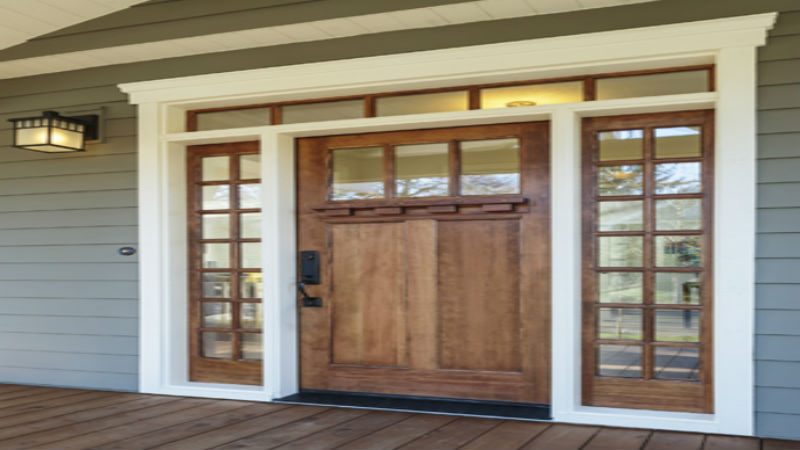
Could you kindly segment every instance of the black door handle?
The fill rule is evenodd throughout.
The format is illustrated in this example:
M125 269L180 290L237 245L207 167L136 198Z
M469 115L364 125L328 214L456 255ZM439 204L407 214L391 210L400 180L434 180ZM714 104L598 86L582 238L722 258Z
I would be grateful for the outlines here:
M322 298L318 297L310 297L304 288L305 284L301 281L297 283L297 288L299 292L302 296L302 306L307 307L322 307Z

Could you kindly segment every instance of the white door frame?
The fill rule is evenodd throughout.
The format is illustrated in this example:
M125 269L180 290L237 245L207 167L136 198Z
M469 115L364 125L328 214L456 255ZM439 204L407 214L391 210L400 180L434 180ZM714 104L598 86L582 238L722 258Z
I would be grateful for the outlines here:
M267 400L297 392L298 374L295 268L294 140L298 137L541 120L551 120L552 232L552 304L552 406L555 421L752 435L753 431L753 364L755 231L756 47L763 45L776 14L760 15L488 45L125 84L120 86L139 107L140 339L140 391L151 393L259 400ZM714 370L715 414L697 414L580 406L580 257L580 121L581 117L715 108L716 112L714 222ZM186 302L185 149L187 145L241 141L260 140L262 157L264 296L264 387L251 387L191 382L187 381ZM185 111L198 108L442 86L698 64L716 64L716 92L490 110L478 110L184 133Z

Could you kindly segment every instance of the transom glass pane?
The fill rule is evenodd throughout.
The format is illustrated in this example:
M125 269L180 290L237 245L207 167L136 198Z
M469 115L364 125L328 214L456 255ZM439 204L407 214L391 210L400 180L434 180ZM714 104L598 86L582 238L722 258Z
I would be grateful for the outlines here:
M209 186L202 186L202 193L201 208L204 210L216 210L229 209L230 205L230 186L226 185L213 185Z
M199 113L196 116L196 130L200 131L235 128L270 125L270 107L265 108L252 108L235 110L215 111Z
M607 78L601 78L596 81L596 98L599 100L619 98L625 98L703 92L709 91L709 72L704 70L663 73Z
M702 188L701 177L701 162L689 162L687 163L663 163L655 165L655 194L700 193Z
M332 151L333 167L333 182L331 200L348 200L380 198L384 197L383 165L383 147L365 147L349 149L338 149Z
M396 184L395 188L397 197L412 197L445 196L449 194L449 147L447 143L434 143L432 144L400 145L394 147L395 161L395 176Z
M656 214L656 230L698 230L702 228L702 200L698 199L669 199L665 200L656 200L655 204Z
M643 193L643 166L639 165L621 165L619 166L608 166L598 167L597 171L598 181L598 194L601 196L640 195Z
M602 303L625 303L638 304L642 303L643 293L643 274L638 272L601 272L598 277L598 301Z
M583 84L580 80L571 82L545 83L481 89L481 108L485 109L552 104L576 102L583 101Z
M217 358L232 359L232 333L226 332L222 333L216 332L201 332L202 350L202 356L206 358Z
M202 216L202 239L228 239L230 236L230 216L227 214L206 214Z
M700 324L700 311L696 310L655 310L655 340L660 341L683 342L699 342Z
M701 273L693 273L659 272L655 274L655 302L659 304L676 304L693 305L700 304L701 294Z
M206 157L202 158L202 181L215 181L228 180L230 177L229 160L231 159L227 156L215 156L211 157Z
M643 158L643 151L644 143L642 130L618 130L616 131L604 131L598 133L598 148L599 152L598 157L599 161L622 160L634 160Z
M230 245L227 243L206 243L202 245L203 250L202 259L202 264L203 268L230 268Z
M638 345L618 345L600 344L597 350L597 375L604 376L630 378L640 378L642 375L642 347Z
M694 126L679 127L659 128L655 129L655 157L660 159L667 158L674 158L697 157L701 156L701 131L700 127Z
M202 302L202 327L211 328L229 328L232 324L232 319L231 304L227 302Z
M512 194L520 192L520 169L519 140L515 138L460 142L461 160L461 171L460 182L462 195L487 195Z
M697 381L699 380L699 348L675 347L668 347L656 346L654 349L654 378L659 379Z
M404 95L385 97L380 97L375 100L376 116L386 116L437 112L458 111L467 110L469 105L468 100L468 93L465 91L453 91L451 92L446 92L423 94Z
M696 267L701 265L701 236L655 236L655 262L657 267Z
M350 100L286 105L281 107L281 123L285 124L335 120L358 118L364 117L364 100L359 99L357 100Z
M624 201L600 202L598 206L599 218L598 231L638 231L643 229L643 201L639 200L633 201Z
M239 179L243 180L256 179L261 179L261 154L246 154L239 156Z
M642 246L643 238L640 236L604 236L598 238L599 250L598 265L601 267L642 267Z
M598 338L603 339L626 340L642 340L642 310L638 309L616 308L599 308L598 321Z
M206 272L202 274L202 298L231 298L231 273L212 273Z

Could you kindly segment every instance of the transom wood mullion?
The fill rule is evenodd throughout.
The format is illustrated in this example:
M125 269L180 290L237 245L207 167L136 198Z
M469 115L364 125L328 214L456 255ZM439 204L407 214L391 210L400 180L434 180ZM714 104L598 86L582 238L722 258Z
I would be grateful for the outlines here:
M448 143L448 156L449 162L448 166L449 170L449 192L450 196L460 196L460 187L461 157L457 140L450 140Z
M384 191L384 197L387 199L392 199L396 197L395 186L396 186L395 179L395 153L394 146L386 143L383 147L384 150L383 161Z

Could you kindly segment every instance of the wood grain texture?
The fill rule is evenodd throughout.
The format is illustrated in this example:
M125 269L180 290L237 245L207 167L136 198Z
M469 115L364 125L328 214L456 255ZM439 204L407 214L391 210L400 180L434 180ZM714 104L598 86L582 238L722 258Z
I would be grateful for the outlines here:
M398 448L400 450L439 450L444 449L457 448L465 444L502 423L498 420L467 418L460 418L452 422Z
M465 450L506 449L518 449L550 427L550 423L536 422L506 421L488 431L460 448Z
M595 435L599 432L600 427L583 426L560 424L553 424L521 449L526 450L566 450L579 449Z
M690 450L700 450L703 444L704 438L703 434L660 431L654 431L644 447L644 450L671 450L675 449Z
M353 441L349 442L341 447L350 450L387 450L394 449L401 446L449 423L458 420L454 417L445 415L414 415L406 419Z
M604 428L591 439L583 448L587 450L637 450L641 448L653 431L648 430Z

